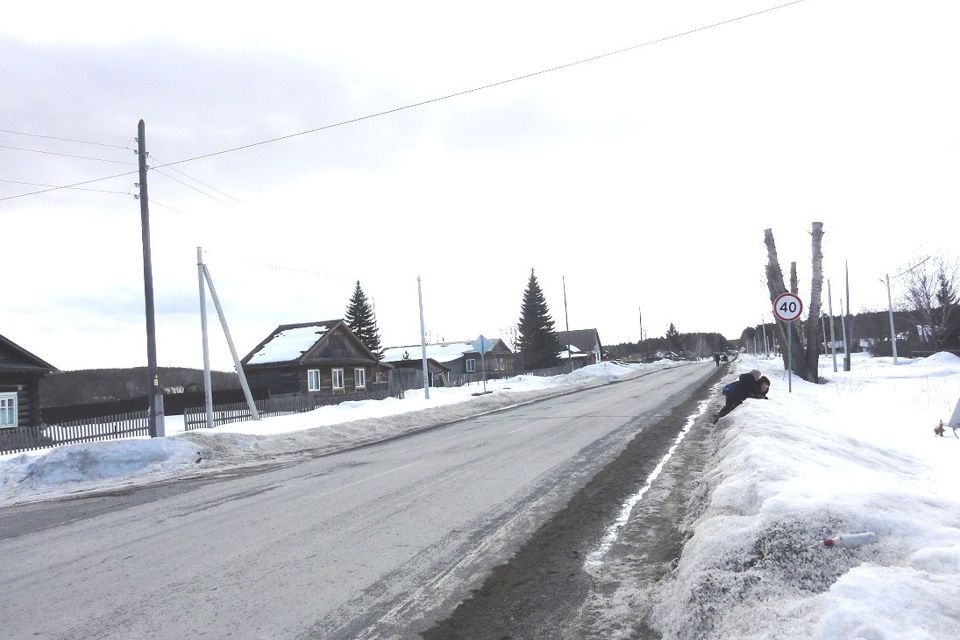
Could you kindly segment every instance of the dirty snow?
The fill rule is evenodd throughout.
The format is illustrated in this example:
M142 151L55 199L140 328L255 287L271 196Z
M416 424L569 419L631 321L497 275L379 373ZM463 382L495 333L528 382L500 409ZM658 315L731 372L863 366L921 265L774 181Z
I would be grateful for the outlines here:
M714 427L702 419L697 428L710 430L707 461L698 487L693 488L688 519L681 527L689 537L676 566L659 580L630 580L642 558L625 543L610 550L606 576L607 592L594 594L592 607L603 610L587 637L636 638L640 619L665 639L823 639L903 640L960 638L960 442L949 429L939 438L933 431L941 419L946 423L960 395L960 359L947 353L916 360L854 356L852 372L833 372L831 358L822 358L820 372L826 384L814 385L794 377L790 394L781 361L743 357L727 378L757 367L774 382L768 400L749 400ZM823 540L845 533L874 533L861 539L877 542L849 547L826 547ZM719 410L719 397L709 413Z

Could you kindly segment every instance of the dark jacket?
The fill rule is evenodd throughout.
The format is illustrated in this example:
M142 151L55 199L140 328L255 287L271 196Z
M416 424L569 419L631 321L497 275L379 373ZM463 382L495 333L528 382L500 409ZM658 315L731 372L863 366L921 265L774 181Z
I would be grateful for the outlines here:
M739 404L748 398L754 398L758 399L765 398L765 396L761 389L759 381L753 378L750 373L746 373L740 375L733 387L727 395L727 402Z

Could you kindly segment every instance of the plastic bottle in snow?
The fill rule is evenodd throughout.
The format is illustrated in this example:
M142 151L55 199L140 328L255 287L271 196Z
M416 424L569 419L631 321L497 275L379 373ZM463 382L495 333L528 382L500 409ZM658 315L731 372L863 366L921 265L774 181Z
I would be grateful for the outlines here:
M879 538L874 532L861 532L859 533L841 533L824 540L823 544L828 547L853 547L877 542Z

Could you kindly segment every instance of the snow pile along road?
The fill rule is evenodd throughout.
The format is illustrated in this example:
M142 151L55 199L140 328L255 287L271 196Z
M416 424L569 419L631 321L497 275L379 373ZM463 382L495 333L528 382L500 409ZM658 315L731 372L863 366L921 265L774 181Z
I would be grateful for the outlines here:
M936 436L933 430L942 418L946 423L960 394L960 359L948 353L921 360L901 360L897 367L887 358L854 357L852 371L833 373L829 358L821 360L821 373L827 384L813 385L793 377L793 393L787 393L787 381L780 361L748 359L739 362L737 374L757 367L774 382L768 400L750 400L720 422L699 493L701 504L686 527L691 535L673 574L656 592L652 623L666 638L861 638L873 640L960 639L960 439ZM871 534L852 538L840 534Z
M472 397L482 387L478 384L455 388L432 388L426 401L422 390L406 391L404 399L350 401L309 412L225 425L184 433L182 416L167 416L165 424L168 437L157 439L142 438L77 444L27 453L0 457L0 505L152 481L185 474L208 474L234 465L257 464L285 455L328 453L372 443L479 414L550 396L614 382L678 364L667 361L642 365L626 365L610 362L594 364L569 374L546 378L527 376L488 381L487 388L495 393Z

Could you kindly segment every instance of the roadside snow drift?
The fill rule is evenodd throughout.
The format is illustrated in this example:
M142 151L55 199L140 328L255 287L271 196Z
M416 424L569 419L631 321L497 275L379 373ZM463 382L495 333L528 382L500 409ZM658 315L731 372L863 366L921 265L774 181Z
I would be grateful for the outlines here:
M652 619L665 638L791 638L901 640L960 638L960 439L936 436L933 430L941 418L946 422L960 393L960 358L947 353L920 360L903 360L895 367L890 359L855 357L851 372L833 373L830 359L821 360L821 374L828 382L817 386L794 377L791 394L780 361L749 359L739 362L737 374L757 367L774 382L768 400L750 400L718 423L715 448L702 479L701 504L689 526L690 536L673 576L659 591ZM826 546L839 534L867 534L853 540L856 544Z

